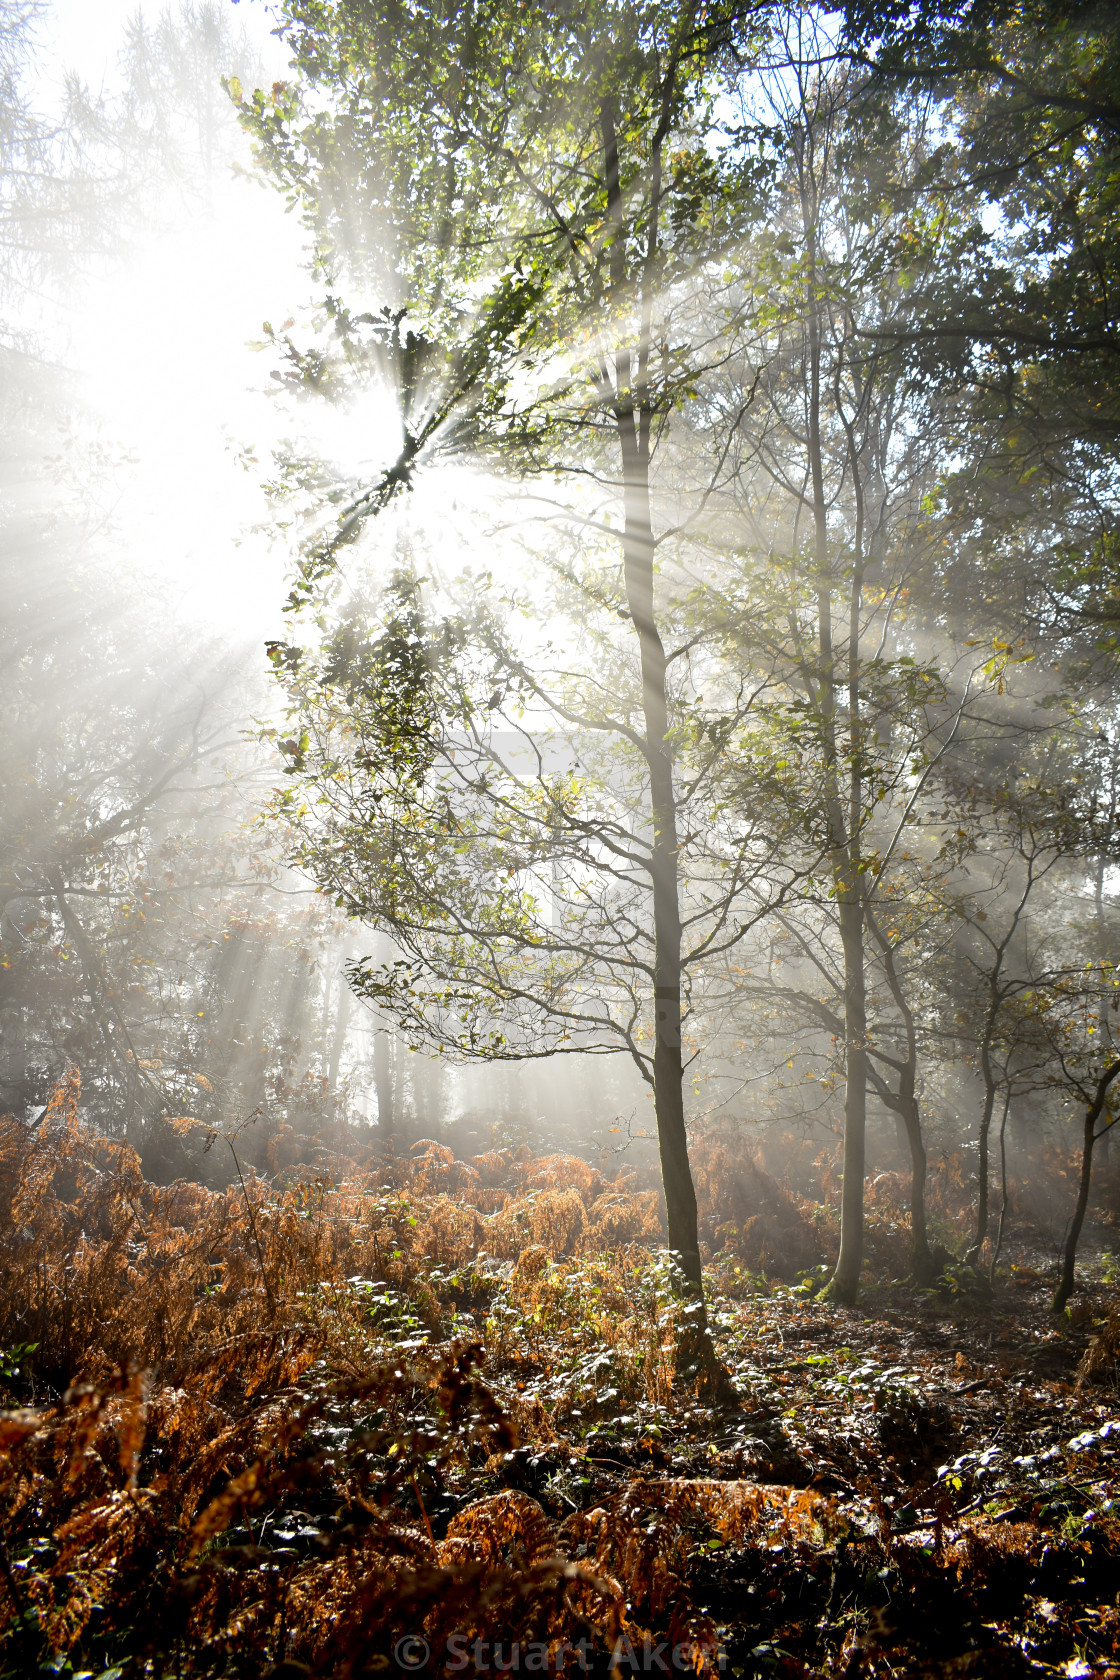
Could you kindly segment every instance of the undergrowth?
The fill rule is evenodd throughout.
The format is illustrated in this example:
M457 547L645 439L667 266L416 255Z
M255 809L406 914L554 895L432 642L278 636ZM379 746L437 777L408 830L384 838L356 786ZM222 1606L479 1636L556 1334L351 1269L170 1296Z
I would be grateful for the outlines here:
M1120 1652L1117 1331L1104 1294L1083 1296L1075 1320L1056 1330L1045 1314L1046 1279L1023 1266L992 1296L951 1273L924 1295L879 1282L858 1312L814 1300L822 1257L809 1208L713 1149L697 1171L716 1250L709 1263L712 1325L741 1402L717 1413L673 1379L678 1300L663 1249L657 1195L574 1157L494 1150L465 1163L431 1143L403 1163L272 1183L239 1171L227 1191L146 1182L134 1152L84 1125L72 1074L35 1127L0 1121L0 1392L0 1593L4 1676L353 1676L385 1672L691 1672L772 1675L1107 1673ZM805 1264L784 1280L758 1267L761 1241Z

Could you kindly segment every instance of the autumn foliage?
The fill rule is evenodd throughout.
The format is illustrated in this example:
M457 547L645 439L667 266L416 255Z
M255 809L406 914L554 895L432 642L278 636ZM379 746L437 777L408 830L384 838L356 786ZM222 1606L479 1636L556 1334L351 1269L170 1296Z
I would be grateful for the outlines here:
M699 1672L830 1674L938 1672L962 1643L981 1654L967 1672L1019 1673L1082 1648L1111 1659L1120 1636L1113 1597L1120 1529L1112 1514L1115 1335L1036 1335L1024 1354L1007 1320L986 1316L990 1361L978 1361L976 1327L946 1346L943 1328L895 1310L884 1320L816 1305L804 1289L747 1282L736 1244L798 1244L815 1260L809 1208L751 1164L700 1151L705 1217L720 1241L712 1319L742 1399L740 1411L714 1413L673 1379L678 1300L663 1254L657 1195L575 1157L496 1149L463 1162L435 1143L334 1179L301 1171L271 1182L237 1169L227 1190L145 1181L134 1151L82 1122L78 1074L67 1075L34 1127L6 1118L0 1128L0 1254L8 1410L0 1417L4 1671L241 1676L392 1672L398 1640L424 1639L429 1673L455 1672L456 1652L518 1646L559 1672L575 1650L592 1673L663 1643ZM1075 1448L1079 1497L1061 1494L1045 1462ZM765 1219L742 1199L772 1183Z

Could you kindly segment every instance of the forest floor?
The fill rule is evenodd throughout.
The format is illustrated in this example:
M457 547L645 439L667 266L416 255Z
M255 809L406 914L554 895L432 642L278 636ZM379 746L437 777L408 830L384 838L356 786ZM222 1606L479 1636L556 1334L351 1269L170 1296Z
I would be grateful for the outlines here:
M0 1402L1 1674L137 1680L308 1675L688 1672L748 1676L1120 1675L1120 1319L1114 1286L1083 1283L1070 1316L1052 1318L1046 1269L1019 1262L989 1291L954 1269L928 1292L874 1280L854 1310L816 1299L813 1278L765 1281L725 1250L709 1261L710 1323L740 1403L714 1410L673 1373L681 1310L657 1243L634 1236L601 1249L598 1235L646 1220L650 1206L570 1156L509 1163L505 1190L467 1177L447 1155L397 1181L203 1187L148 1185L120 1146L92 1137L60 1102L55 1122L8 1160Z

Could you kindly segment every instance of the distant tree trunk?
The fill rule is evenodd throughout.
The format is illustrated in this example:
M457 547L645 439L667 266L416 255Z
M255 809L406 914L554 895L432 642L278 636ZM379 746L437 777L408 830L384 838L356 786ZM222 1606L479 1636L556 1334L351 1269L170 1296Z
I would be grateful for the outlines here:
M991 1056L991 1038L994 1021L994 1005L986 1022L981 1044L981 1072L984 1084L984 1100L978 1136L979 1151L978 1156L977 1217L973 1241L965 1257L968 1264L977 1264L987 1236L990 1217L990 1133L996 1094L996 1082Z
M123 1112L126 1138L137 1121L141 1156L147 1151L150 1116L167 1111L161 1094L143 1070L124 1019L92 941L67 897L62 871L58 866L50 866L45 872L67 936L78 958L94 1018L106 1047L108 1067L119 1076L124 1094ZM118 1046L114 1025L123 1042Z
M808 458L814 526L814 563L817 581L819 669L806 675L807 686L820 718L823 765L823 799L844 966L845 1095L840 1251L828 1294L843 1304L855 1304L863 1262L867 1063L863 880L860 867L860 813L862 794L858 751L852 750L846 793L848 809L845 813L837 735L837 674L832 619L832 586L821 426L821 325L815 273L817 207L808 176L803 174L801 210L807 253L809 382L808 399ZM851 586L848 658L848 688L856 703L849 707L853 750L858 731L859 605L861 577L858 555Z
M1006 1136L1011 1097L1011 1088L1010 1083L1006 1091L999 1135L1001 1185L1001 1206L994 1247L989 1270L989 1283L994 1284L999 1260L1003 1244L1009 1200L1007 1169Z
M937 1263L929 1244L925 1197L928 1169L919 1105L911 1082L904 1077L901 1090L897 1093L890 1091L880 1076L872 1071L872 1078L882 1100L894 1113L904 1138L910 1158L911 1275L917 1284L927 1284L937 1273Z
M911 1091L904 1098L905 1105L903 1114L911 1155L911 1183L910 1206L912 1238L911 1245L911 1268L915 1283L924 1284L931 1282L938 1268L929 1246L926 1213L925 1195L927 1176L927 1156L923 1137L918 1102Z
M839 903L839 914L845 973L844 1001L845 1047L845 1097L840 1251L830 1287L831 1297L850 1306L856 1301L863 1259L867 1065L866 1046L866 1014L862 904L850 900Z
M1064 1248L1060 1280L1052 1302L1052 1309L1056 1314L1063 1311L1074 1289L1077 1250L1088 1206L1091 1183L1093 1151L1097 1136L1096 1126L1105 1108L1109 1087L1120 1071L1120 1059L1108 1067L1098 1080L1094 1095L1086 1110L1084 1121L1079 1191L1074 1214Z
M345 1045L352 1004L352 994L344 979L340 977L340 988L331 1040L327 1072L328 1088L332 1093L337 1089L342 1055Z
M332 977L329 968L324 975L323 993L320 1030L320 1049L322 1076L329 1086L330 1082L329 1069L330 1065Z
M1109 956L1104 900L1105 877L1111 851L1117 816L1118 777L1120 773L1120 742L1113 742L1110 756L1109 803L1102 848L1095 861L1094 881L1094 956L1098 964L1103 963ZM1102 1000L1098 1013L1098 1043L1107 1042L1106 1034L1108 1026L1108 1001ZM1106 1161L1109 1157L1112 1139L1110 1130L1106 1129L1103 1136L1101 1154Z
M280 1030L291 1060L292 1076L308 1068L311 1060L304 1040L311 1014L310 994L313 971L303 962L298 960L291 968L278 1012Z
M396 1144L396 1133L390 1034L387 1028L379 1028L375 1031L373 1056L375 1089L380 1145L386 1153L392 1152Z
M906 1059L893 1063L898 1073L898 1091L892 1091L885 1078L869 1064L868 1070L881 1100L894 1112L901 1126L911 1161L910 1206L911 1222L911 1271L916 1282L930 1282L937 1269L935 1259L929 1248L925 1196L928 1166L917 1093L918 1049L916 1025L895 960L893 948L879 926L872 909L868 906L866 920L882 955L884 973L893 999L902 1019L906 1040Z
M980 1041L981 1072L984 1084L984 1103L979 1131L977 1221L973 1241L965 1256L966 1263L976 1265L987 1237L990 1220L990 1133L997 1087L992 1051L1001 1010L1006 999L1008 989L1002 982L1003 965L1036 881L1037 852L1025 853L1026 869L1022 891L1002 939L997 942L992 939L992 957L988 980L987 1006Z

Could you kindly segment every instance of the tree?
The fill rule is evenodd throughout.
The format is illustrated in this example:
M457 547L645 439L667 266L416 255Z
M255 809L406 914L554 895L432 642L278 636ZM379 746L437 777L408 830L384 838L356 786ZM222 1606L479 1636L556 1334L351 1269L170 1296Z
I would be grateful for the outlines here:
M355 602L322 644L285 668L293 711L282 741L293 785L278 794L275 811L299 836L292 856L348 915L391 933L396 956L351 964L353 989L400 1022L410 1040L468 1060L514 1061L561 1054L629 1053L657 1097L665 1030L656 978L660 935L650 903L649 769L642 730L641 667L619 640L617 608L602 589L557 590L549 625L568 647L581 636L587 650L579 663L537 646L531 669L488 604L438 618L422 605L416 579L400 574L378 608ZM679 789L676 798L682 999L678 1056L687 1051L693 1008L701 1009L707 974L798 881L782 855L801 816L789 807L779 821L780 777L763 778L760 754L750 736L751 694L743 694L737 721L724 712L715 739L690 710L695 674L684 661L671 716ZM742 815L744 775L749 777L754 816ZM680 1216L667 1197L671 1247Z
M1113 12L1105 7L1038 0L1021 7L994 0L966 7L902 6L855 0L846 9L845 45L885 88L917 88L938 105L945 136L926 183L932 200L974 217L974 236L953 270L917 296L911 319L882 329L941 388L959 392L963 470L949 476L950 500L975 533L950 574L957 612L968 612L976 634L988 622L997 635L1035 633L1077 644L1084 674L1115 681L1116 547L1112 488L1120 413L1117 407L1117 277L1120 272L1120 224L1117 219L1117 54L1120 38Z
M965 232L951 220L928 215L920 189L933 142L920 106L882 94L872 79L835 60L824 22L791 10L775 46L773 66L744 99L744 129L774 157L766 225L743 250L730 290L747 295L736 317L751 326L694 408L710 438L726 427L725 490L716 502L726 551L721 616L743 662L768 671L788 744L787 763L801 784L829 865L804 948L832 989L827 956L813 952L822 921L838 936L845 1096L842 1238L832 1292L853 1301L861 1269L866 1106L872 1032L868 1020L869 965L878 962L907 1046L902 1059L886 1057L873 1081L881 1096L904 1117L914 1163L916 1265L928 1270L921 1192L925 1160L916 1101L916 1038L897 963L873 905L889 896L888 879L969 704L976 660L949 634L935 664L912 633L911 597L935 562L943 537L927 500L938 479L945 433L941 416L886 330L909 320L912 295L950 262Z
M377 367L396 384L402 442L390 466L347 495L343 510L307 552L294 600L307 599L363 525L444 451L468 446L518 472L591 478L612 487L622 505L621 594L640 665L640 725L628 738L644 764L651 836L640 866L650 899L655 949L649 977L657 1014L651 1067L671 1246L694 1293L700 1290L700 1264L682 1092L680 846L670 676L655 584L658 547L655 462L673 411L711 347L691 344L681 307L702 264L726 247L751 196L713 145L714 57L734 35L749 49L753 8L618 4L509 7L478 0L473 5L389 9L290 4L283 29L309 102L290 86L242 103L264 165L305 209L332 292L345 282L379 293L380 312L328 303L341 355L287 346L291 380L324 391ZM291 652L278 646L273 654L282 669Z
M161 69L145 26L133 27L120 98L93 101L71 80L61 120L47 123L25 101L21 76L32 46L33 6L0 8L0 351L5 375L0 393L0 532L0 637L7 739L0 805L0 1105L31 1127L68 1065L80 1070L85 1116L137 1145L152 1176L213 1170L215 1162L191 1158L164 1120L184 1112L242 1118L267 1103L268 1119L253 1135L264 1165L275 1129L301 1133L299 1153L309 1154L346 1106L309 1087L309 992L331 919L329 906L287 891L278 859L248 834L262 762L241 741L242 721L260 695L260 676L246 676L245 652L181 622L143 574L131 569L109 507L118 492L112 448L83 448L89 418L70 375L51 358L55 293L136 244L145 217L166 211L166 189L205 190L208 179L183 180L184 128L224 135L225 148L196 148L205 169L221 170L240 135L217 76L240 52L216 5L166 14L155 30Z
M977 1135L978 1156L976 1224L966 1259L977 1263L989 1235L991 1212L991 1129L1000 1090L1010 1088L1021 994L1027 985L1024 942L1038 908L1039 891L1049 875L1068 860L1073 828L1053 785L1013 788L1007 781L983 793L974 779L956 804L959 865L956 894L950 880L948 896L970 937L957 943L956 951L974 972L976 985L954 1000L967 1025L963 1036L973 1044L984 1093Z
M973 293L960 316L911 323L911 339L956 341L981 369L986 348L999 346L1018 366L1040 365L1047 374L1051 402L1060 396L1098 435L1116 437L1115 362L1120 346L1115 331L1115 279L1120 250L1116 217L1116 163L1120 129L1117 71L1120 31L1111 12L1094 4L1032 0L1025 6L994 0L964 7L904 6L872 0L853 0L845 9L844 46L887 87L917 87L942 102L955 130L954 143L941 152L945 188L983 198L1003 211L1002 225L965 269Z

